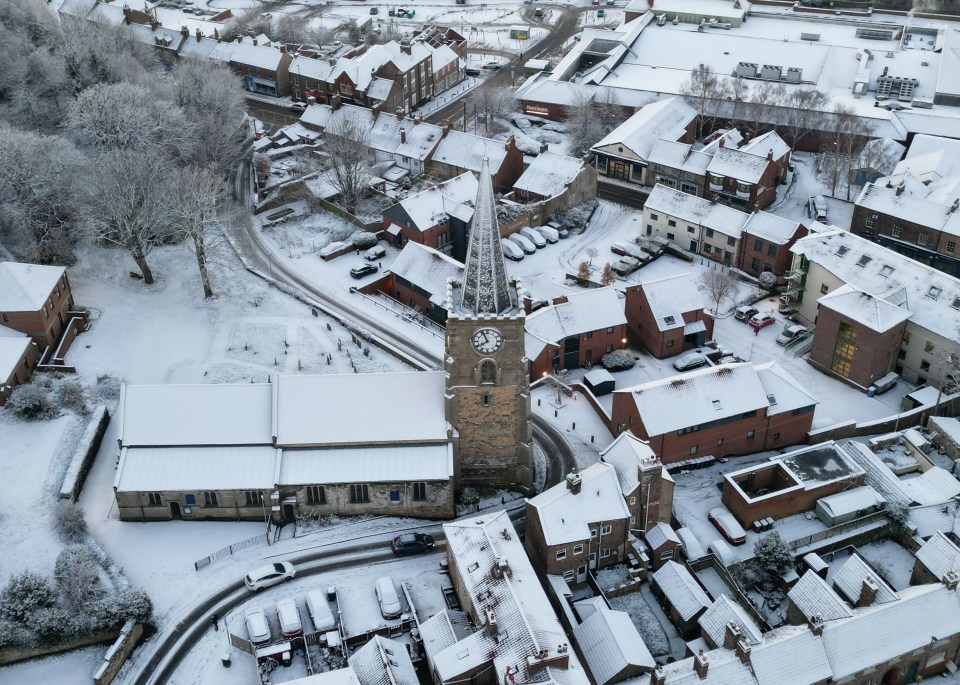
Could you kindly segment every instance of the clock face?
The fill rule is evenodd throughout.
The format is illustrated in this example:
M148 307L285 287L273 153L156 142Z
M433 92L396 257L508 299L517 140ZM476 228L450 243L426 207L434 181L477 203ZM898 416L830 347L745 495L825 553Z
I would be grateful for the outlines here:
M499 330L488 327L476 330L471 337L471 341L474 348L479 354L492 354L498 351L503 345L503 337Z

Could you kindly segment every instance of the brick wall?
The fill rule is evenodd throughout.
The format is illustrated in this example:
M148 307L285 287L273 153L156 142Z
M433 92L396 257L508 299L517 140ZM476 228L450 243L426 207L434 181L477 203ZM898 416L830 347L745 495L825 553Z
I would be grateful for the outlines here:
M44 307L39 310L30 312L15 311L6 311L0 312L0 324L31 336L41 349L55 344L67 322L69 309L73 307L73 300L68 277L64 271L54 288L45 300Z
M884 333L880 333L854 321L828 307L819 306L816 320L817 326L809 361L815 367L862 389L866 388L874 381L894 369L906 322L901 323ZM856 330L856 340L849 373L841 374L832 370L841 324L846 324Z
M601 536L601 524L597 522L588 522L588 527L597 534L591 539L574 540L560 545L547 545L537 509L528 503L526 508L527 516L527 529L524 542L525 548L534 566L540 574L562 575L571 571L575 577L579 569L589 569L589 554L595 554L597 569L623 562L626 558L627 545L628 521L624 519L602 522L603 526L610 526L612 532ZM559 553L563 558L557 559ZM608 554L603 556L604 549ZM587 493L580 494L588 497Z
M39 358L39 352L36 344L32 342L27 344L23 354L10 375L3 383L0 387L0 406L4 405L7 398L15 387L27 382L36 366Z

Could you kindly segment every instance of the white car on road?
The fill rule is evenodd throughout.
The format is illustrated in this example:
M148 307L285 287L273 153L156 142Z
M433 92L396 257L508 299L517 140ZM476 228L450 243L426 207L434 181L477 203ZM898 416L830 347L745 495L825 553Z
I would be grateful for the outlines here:
M247 574L244 579L246 587L253 592L257 592L263 589L280 583L286 580L293 579L296 573L294 566L288 562L277 562L256 569Z

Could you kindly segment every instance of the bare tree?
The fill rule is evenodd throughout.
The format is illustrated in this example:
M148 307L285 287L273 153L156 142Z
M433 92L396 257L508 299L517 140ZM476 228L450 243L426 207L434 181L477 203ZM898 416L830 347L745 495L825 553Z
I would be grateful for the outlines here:
M725 85L724 96L730 103L729 109L726 115L730 121L732 126L737 126L743 116L747 106L747 102L750 94L750 86L744 78L736 77L728 80Z
M698 280L700 288L707 293L715 304L714 313L720 314L720 304L725 299L734 297L737 291L737 285L729 270L717 267L708 269L702 273Z
M819 165L820 171L831 185L831 195L836 196L839 185L846 185L846 197L850 200L850 187L849 178L851 170L862 149L865 140L872 134L873 126L859 118L851 107L838 103L822 118L824 131L823 142L820 152Z
M170 210L173 203L169 193L171 168L160 154L135 150L114 150L105 154L97 160L97 172L88 188L86 207L93 238L96 242L126 249L137 265L146 284L152 284L155 280L146 259L154 247L172 237Z
M591 147L601 140L606 133L594 107L592 93L582 88L573 91L571 102L565 109L565 118L570 140L568 154L575 157L582 157L588 153Z
M592 268L592 263L595 258L600 254L596 247L591 246L585 251L589 259L589 263Z
M697 68L693 70L688 78L681 86L681 91L690 106L694 108L698 115L699 127L699 136L703 136L714 128L717 110L717 100L723 96L724 87L722 81L710 71L706 65L701 63Z
M176 200L170 205L171 217L174 221L178 238L185 239L196 257L205 299L214 295L209 272L210 253L219 245L222 236L220 214L220 209L226 198L226 187L222 179L210 169L191 166L178 171L173 189Z
M787 128L787 133L792 150L796 151L797 146L814 130L818 129L822 123L823 111L828 103L827 98L814 88L787 88L779 84L778 102L784 117L783 122Z
M749 100L744 103L743 110L743 119L749 126L749 134L754 135L759 134L761 126L772 120L772 114L776 107L780 90L779 88L768 83L756 83L750 90Z
M328 183L335 188L340 195L343 205L348 212L354 213L368 186L371 177L370 172L369 130L356 118L344 114L335 119L324 131L324 146L329 156L329 164L323 174Z
M604 266L602 270L601 277L601 284L605 286L611 284L615 279L614 273L611 265L608 261Z
M489 127L492 119L513 109L515 102L512 89L508 87L485 84L475 90L471 99L475 107L475 112L484 114L485 131L489 131Z
M594 98L593 103L602 137L620 125L626 118L621 102L616 90L610 87L605 87L598 90Z

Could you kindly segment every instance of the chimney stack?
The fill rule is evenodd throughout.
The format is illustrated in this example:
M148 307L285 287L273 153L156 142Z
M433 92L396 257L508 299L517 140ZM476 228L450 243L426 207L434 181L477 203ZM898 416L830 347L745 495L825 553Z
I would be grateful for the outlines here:
M395 114L398 120L403 120L404 116L404 112L402 108L398 107L395 110Z
M582 479L579 473L573 471L565 477L567 488L572 494L577 494L581 491Z
M416 125L420 123L422 123L423 119L422 115L418 113L414 116L413 120L413 124Z
M698 676L701 680L705 679L707 675L709 665L707 656L701 648L696 656L694 656L694 669Z
M657 664L655 668L651 673L650 681L649 685L666 685L666 676L664 668L662 664Z
M182 26L181 29L181 35L185 38L189 36L189 30L187 26ZM199 28L198 31L199 33Z
M218 29L216 28L214 28L214 38L219 42L220 39Z
M198 26L195 33L196 39L198 42L202 39L203 35L203 34L199 27Z
M767 159L768 161L772 161L773 159L773 148L769 149L767 155Z
M488 634L495 635L499 632L498 629L496 617L493 608L489 606L485 607L486 627Z
M725 630L722 647L726 649L733 650L737 644L742 638L742 633L734 622L731 622L725 625Z
M718 145L722 150L725 146L725 137L721 136L718 141Z
M441 138L445 138L450 131L451 125L449 121L444 121L441 126Z
M856 607L864 607L872 605L876 597L879 587L876 581L872 577L868 576L863 579L860 594L856 603Z
M547 152L549 146L547 141L545 140L541 140L540 143L540 147L539 151L541 154Z
M123 6L123 18L126 25L130 25L130 15L131 11L129 6Z
M952 213L956 211L960 205L960 198L956 198L951 205L949 210L951 214Z
M823 631L824 626L821 615L813 615L807 618L808 627L815 636L821 636Z
M906 182L902 181L896 186L895 194L899 197L903 192L905 188L905 183Z
M955 571L951 570L945 574L942 580L948 590L956 590L960 581L960 575Z
M330 105L332 110L335 111L339 109L342 101L339 93L333 93L330 97Z
M752 649L749 643L745 638L741 638L737 643L735 649L737 655L743 664L748 664L750 661L751 649Z
M405 128L400 128L400 132L399 130L401 144L406 144L406 132Z
M378 117L381 111L383 106L383 102L375 102L371 108L372 113L374 120Z

